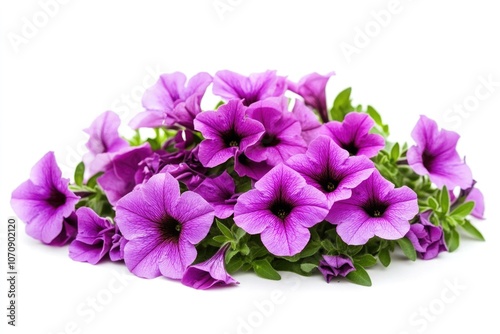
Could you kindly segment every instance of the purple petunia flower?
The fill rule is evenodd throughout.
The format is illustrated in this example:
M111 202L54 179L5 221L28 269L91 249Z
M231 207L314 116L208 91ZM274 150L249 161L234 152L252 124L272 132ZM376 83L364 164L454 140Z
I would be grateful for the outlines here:
M137 147L132 147L129 149L116 154L106 168L105 173L96 180L105 193L110 203L113 205L122 197L134 189L137 183L135 176L138 172L143 175L139 163L153 154L149 142L142 145Z
M377 155L380 150L385 147L385 140L381 135L369 133L374 124L374 122L369 115L363 113L351 112L346 115L343 122L332 121L323 125L322 130L322 134L329 136L341 147L346 150L353 156L364 155L370 158Z
M236 201L238 196L235 192L235 184L233 178L225 170L221 175L214 178L206 178L194 191L203 197L206 201L212 205L215 211L215 216L221 219L225 219L229 217L233 214Z
M118 129L120 124L120 119L118 115L111 111L106 111L95 119L89 128L84 130L90 137L85 146L90 150L82 157L86 168L90 175L93 175L104 170L106 166L111 160L114 154L119 151L128 147L127 141L120 137L118 133Z
M181 283L194 288L203 290L208 289L214 286L223 286L233 284L240 284L228 274L225 268L225 254L229 245L225 245L219 249L215 255L206 261L198 264L189 266L182 277Z
M440 252L447 251L447 248L445 243L443 230L440 226L436 226L430 222L429 218L432 211L428 211L421 214L417 223L412 224L406 236L412 243L416 251L419 258L426 260L434 259Z
M362 182L359 186L352 190L352 196L348 199L337 202L331 208L326 220L337 226L337 234L349 245L363 245L374 236L389 240L395 240L404 237L410 227L409 222L419 211L416 192L405 186L395 189L393 184L381 176L376 169L368 179Z
M198 156L202 164L206 167L214 167L223 163L235 156L237 152L245 150L249 146L257 142L264 131L264 126L259 122L245 116L246 108L240 100L231 100L227 104L220 106L217 111L206 111L198 115L194 121L194 125L196 130L201 132L205 139L200 143Z
M415 141L416 145L409 148L407 154L407 159L409 164L416 173L420 175L429 175L430 180L439 187L446 185L448 189L452 189L457 186L463 189L469 188L473 182L471 170L460 157L456 149L457 142L460 136L455 132L443 129L439 130L436 122L422 115L416 125L412 132L412 137Z
M62 173L56 162L55 157L53 152L48 152L35 164L31 170L30 179L24 182L20 185L12 192L11 205L14 211L19 218L26 223L26 231L28 235L47 244L60 245L69 241L73 238L76 233L76 229L74 229L74 220L71 216L79 199L80 198L68 189L69 179L62 178Z
M337 255L333 256L329 255L323 255L322 259L319 263L318 269L322 274L327 282L328 284L334 277L345 277L351 272L356 270L352 262L351 258L345 255Z
M364 156L356 156L350 157L348 152L338 146L331 138L324 136L319 136L310 145L306 154L302 154L291 157L286 164L303 176L308 184L313 186L323 192L327 198L329 209L336 201L351 198L351 190L357 186L371 175L375 168L373 162Z
M249 117L262 123L265 129L264 133L256 143L248 147L245 152L246 156L254 161L266 161L269 165L273 166L285 161L293 155L306 152L306 144L301 135L301 127L299 122L286 109L286 97L285 100L281 99L271 99L257 102L248 108L247 113Z
M327 202L324 194L315 188L307 184L302 176L289 167L279 164L253 185L256 188L240 195L234 210L234 222L249 234L261 234L262 244L273 254L279 256L292 256L302 251L310 239L309 228L322 221L328 212Z
M69 255L74 261L87 262L95 265L108 255L112 261L122 260L124 256L120 256L120 249L122 238L117 226L113 224L108 220L100 217L91 209L87 207L81 207L76 212L78 219L78 233L75 240L70 244L69 251Z
M192 77L186 85L186 76L182 73L176 72L174 73L161 75L158 81L151 87L146 90L142 99L142 103L145 110L134 117L129 124L133 129L137 129L141 127L158 127L172 125L175 120L171 114L177 105L188 100L192 96L199 97L193 102L198 103L212 81L212 77L207 73L203 72L199 73Z
M194 126L193 122L196 117L201 111L201 96L195 95L187 98L185 102L181 102L175 107L171 113L171 115L174 124L180 125L184 127L189 130L194 131Z
M268 172L274 167L270 165L265 161L256 162L248 158L244 152L240 152L236 154L234 165L234 169L240 177L247 176L254 180L258 180L264 176Z
M292 82L288 81L288 89L298 94L303 97L306 104L307 105L317 110L323 123L328 123L328 111L326 97L326 86L331 76L335 75L335 72L331 72L326 75L321 75L317 73L312 73L305 76L296 84Z
M145 278L153 278L161 275L174 279L181 279L188 266L194 261L197 255L195 244L199 243L208 233L214 218L214 209L199 194L189 191L180 194L179 184L177 180L167 173L153 175L143 186L120 199L116 206L116 216L115 221L127 242L124 248L124 258L127 268L137 276Z
M245 106L249 106L253 103L270 97L275 97L282 96L286 89L286 79L276 75L276 71L268 71L261 73L254 73L247 77L228 70L224 70L216 72L213 82L213 93L227 100L236 99L244 99L243 103Z
M57 237L51 241L48 245L53 246L63 246L69 243L74 240L76 236L78 231L78 226L77 217L74 211L68 217L64 218L63 222L63 226L61 231Z
M293 108L292 113L299 122L301 126L301 134L306 143L308 144L318 136L321 132L321 124L312 110L308 107L300 100L296 100Z

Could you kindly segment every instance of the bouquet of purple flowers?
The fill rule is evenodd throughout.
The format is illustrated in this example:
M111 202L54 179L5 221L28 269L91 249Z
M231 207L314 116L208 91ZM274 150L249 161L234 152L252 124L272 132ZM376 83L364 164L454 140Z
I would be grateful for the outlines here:
M459 134L439 128L435 121L421 115L412 133L415 144L410 145L388 142L389 129L375 108L352 105L350 88L339 93L330 109L327 105L325 87L331 75L309 74L296 83L271 71L244 76L227 70L215 74L199 73L187 81L183 73L164 74L143 95L143 110L128 124L137 132L128 140L119 136L120 117L112 111L103 112L86 131L88 152L76 168L73 182L63 176L51 151L33 166L30 178L12 192L12 209L26 224L26 234L48 245L60 246L69 244L69 255L73 260L95 264L105 260L122 261L133 274L145 278L164 276L198 289L238 283L231 275L239 271L253 270L260 277L279 280L279 271L288 271L307 276L320 272L328 282L340 276L360 285L372 285L366 269L379 263L387 267L394 251L401 252L410 260L436 258L441 251L453 251L458 249L461 231L483 241L483 237L468 217L482 218L484 213L483 195L475 186L471 171L456 149ZM213 110L202 110L201 101L210 83L214 94L222 99ZM144 128L150 128L151 135L144 136Z

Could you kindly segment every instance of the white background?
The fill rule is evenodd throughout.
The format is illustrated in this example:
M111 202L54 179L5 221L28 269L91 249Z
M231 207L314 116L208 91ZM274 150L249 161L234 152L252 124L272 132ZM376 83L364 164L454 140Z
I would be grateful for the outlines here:
M374 105L391 126L393 140L410 141L410 132L420 113L436 119L441 126L460 132L459 152L466 157L487 200L487 219L476 223L488 241L484 243L465 238L456 254L441 254L436 261L397 261L386 270L379 265L370 271L374 286L367 289L343 282L324 283L322 277L302 278L289 274L280 282L262 280L248 273L235 276L242 283L234 288L198 292L168 279L143 280L129 275L122 284L114 276L126 273L125 266L109 263L94 266L69 260L66 248L49 248L26 236L23 224L19 221L18 246L19 269L18 328L9 327L7 333L96 333L125 332L216 333L336 332L375 333L498 333L499 280L497 271L500 240L497 167L500 91L500 59L498 10L492 1L400 1L397 13L384 18L383 27L373 15L389 7L390 0L362 1L304 1L220 0L231 8L219 16L213 0L179 1L70 1L60 7L45 23L39 1L1 1L0 180L1 254L5 254L6 219L13 214L9 204L11 190L28 178L31 166L48 151L53 149L66 177L84 152L85 135L81 131L101 112L114 108L127 122L139 108L140 93L163 72L183 71L190 76L198 72L228 69L246 74L272 69L295 80L310 72L336 72L328 87L329 104L338 91L352 85L354 102ZM6 327L6 280L0 279L2 333ZM88 303L94 297L106 304L93 314ZM348 58L340 49L348 44L359 49ZM42 26L29 35L26 20ZM6 273L6 255L0 255L1 271ZM10 41L14 38L22 38L27 37L17 48ZM497 84L488 88L482 81L489 78ZM465 111L462 116L451 108L461 106ZM359 31L366 30L371 35L364 39ZM459 284L458 290L449 290L449 285ZM428 321L422 314L429 308Z

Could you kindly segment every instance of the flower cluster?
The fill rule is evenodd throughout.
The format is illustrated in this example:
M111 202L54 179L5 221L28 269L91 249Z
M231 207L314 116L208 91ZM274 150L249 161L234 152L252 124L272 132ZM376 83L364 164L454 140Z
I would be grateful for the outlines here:
M33 166L30 178L12 192L11 206L25 224L27 234L47 245L61 246L69 243L69 255L73 260L95 264L105 260L122 261L133 274L145 278L166 277L198 289L238 283L231 275L239 271L252 270L263 278L280 279L279 271L290 271L307 276L320 272L328 283L334 278L343 277L357 284L372 285L366 269L379 263L388 267L393 251L400 251L411 260L436 258L440 252L457 250L461 231L483 239L468 217L484 218L484 202L470 169L456 150L459 134L439 128L433 120L421 115L412 133L414 145L388 142L389 130L374 107L352 106L350 87L337 95L331 108L327 108L326 85L334 73L323 75L312 73L295 83L271 70L246 76L225 70L214 74L200 73L188 79L180 72L161 75L157 82L145 91L142 102L144 110L136 115L129 124L137 133L127 140L119 135L120 119L113 111L104 112L84 131L89 135L88 150L75 170L73 183L63 177L52 151L48 153ZM203 110L201 102L210 84L213 94L222 99L213 110ZM155 135L145 136L146 130Z

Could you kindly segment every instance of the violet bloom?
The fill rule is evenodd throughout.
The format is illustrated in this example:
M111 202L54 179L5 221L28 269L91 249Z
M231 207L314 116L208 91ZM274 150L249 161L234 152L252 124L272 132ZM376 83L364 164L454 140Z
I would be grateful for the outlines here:
M384 148L385 141L382 135L369 133L374 124L374 122L371 117L367 114L356 112L351 112L346 115L343 122L332 121L323 125L322 134L329 136L341 147L349 152L352 156L364 155L370 158L377 155L380 150Z
M213 93L227 100L236 99L244 99L243 103L245 106L249 106L253 103L270 97L275 97L282 96L286 89L286 78L276 75L276 71L268 71L261 73L254 73L247 77L228 70L217 71L213 80Z
M225 219L229 217L233 214L236 201L238 196L235 192L235 184L233 178L225 170L222 174L214 178L206 178L194 191L203 197L206 201L212 205L215 211L215 216L221 219Z
M201 99L205 92L208 86L212 81L212 77L207 73L203 72L199 73L192 77L186 85L186 76L182 73L176 72L169 74L163 74L154 85L146 90L142 99L142 104L145 110L134 117L129 124L133 129L137 129L141 127L158 127L172 125L174 121L171 114L176 106L180 103L187 101L189 97L195 96ZM200 100L195 100L197 104Z
M90 137L85 146L90 150L83 157L83 159L86 169L91 176L104 170L107 164L111 161L113 154L129 146L126 140L120 137L118 133L118 129L120 125L120 119L118 115L111 111L106 111L95 119L89 128L84 130Z
M296 100L293 108L292 113L299 122L301 126L301 134L306 143L308 144L318 136L321 132L321 124L312 110L308 107L300 100Z
M303 176L308 184L313 186L324 193L327 198L329 209L336 201L351 198L351 190L369 177L375 169L373 162L364 156L356 156L350 157L348 152L339 147L331 138L324 136L320 136L310 144L306 154L300 154L292 157L285 163Z
M242 177L247 176L254 180L258 180L264 176L268 172L273 168L267 161L263 161L257 162L252 160L248 158L244 152L240 152L236 154L234 162L234 168L238 175Z
M262 243L271 253L277 256L292 256L302 251L310 239L309 228L322 221L328 213L328 208L325 195L315 188L307 184L302 176L289 167L279 164L253 185L256 188L240 195L234 210L234 222L249 234L261 234Z
M443 230L440 226L436 226L430 222L429 218L432 211L428 211L421 214L418 222L411 225L410 229L406 235L406 236L412 243L416 251L419 258L426 260L434 259L440 252L447 251L447 248L445 243Z
M196 117L201 111L201 105L200 107L201 100L201 96L194 95L187 98L185 102L179 103L173 110L171 114L172 119L174 124L180 125L192 131L194 130L194 126L193 122Z
M335 75L335 72L331 72L326 75L321 75L317 73L312 73L305 76L296 84L288 81L288 89L298 94L303 97L306 104L318 111L319 114L323 123L328 123L328 111L326 97L326 86L331 76Z
M348 199L337 202L333 205L325 220L337 226L337 234L349 245L363 245L374 235L387 240L395 240L404 237L410 228L409 222L419 211L416 193L406 186L395 188L393 184L381 176L376 169L368 179L362 182L359 186L352 190L352 196Z
M194 261L197 255L195 245L205 238L209 231L214 219L214 210L199 194L189 191L180 194L179 184L177 180L167 173L153 175L143 186L120 199L116 206L116 216L115 221L127 242L124 248L124 258L127 268L137 276L145 278L153 278L161 275L174 279L181 279L188 266Z
M69 217L64 218L63 223L63 227L61 231L58 236L49 243L50 246L63 246L69 243L74 240L77 234L78 230L77 216L76 216L75 212L72 212Z
M149 142L137 147L132 147L128 150L116 154L106 168L105 173L96 180L105 193L110 203L114 206L119 199L134 189L137 183L135 177L136 173L142 173L139 163L153 154Z
M205 290L215 286L223 286L233 284L240 284L228 274L225 268L225 254L229 245L225 245L219 249L215 255L206 261L201 263L189 266L186 270L182 278L181 283L187 286L197 289Z
M120 258L120 246L122 238L116 225L112 224L109 220L100 217L91 209L87 207L81 207L76 212L78 219L78 233L75 240L70 244L69 251L69 255L74 261L87 262L95 265L108 255L111 260L115 261L123 259L123 257ZM113 248L113 253L110 252Z
M345 255L337 255L333 256L329 255L323 255L322 259L319 263L318 269L322 274L327 282L328 284L334 277L345 277L351 272L356 270L352 262L351 258Z
M259 122L245 116L246 108L240 100L231 100L227 104L220 106L217 111L206 111L198 115L194 121L194 125L196 130L201 132L205 139L200 143L198 156L202 164L206 167L214 167L223 163L235 156L237 152L245 150L249 146L257 142L264 131L264 126Z
M269 165L273 166L285 161L293 155L306 152L306 144L301 135L301 127L299 122L286 110L286 106L281 99L268 99L268 100L257 102L248 108L247 114L253 119L258 121L264 125L265 132L256 143L248 147L245 152L246 156L254 161L266 161Z
M438 187L447 186L449 190L458 186L463 189L469 188L473 182L471 170L460 157L456 149L457 142L460 136L455 132L443 129L439 130L436 122L422 115L416 125L412 132L412 137L415 141L416 145L409 148L407 154L407 160L412 169L419 175L429 175L430 180Z
M28 235L47 244L52 244L59 245L68 241L73 238L76 231L74 228L74 223L71 217L79 198L68 189L69 179L62 178L62 174L56 162L55 157L53 152L48 152L35 164L31 170L30 179L24 182L20 185L12 192L11 205L14 211L19 218L26 223L26 231Z

